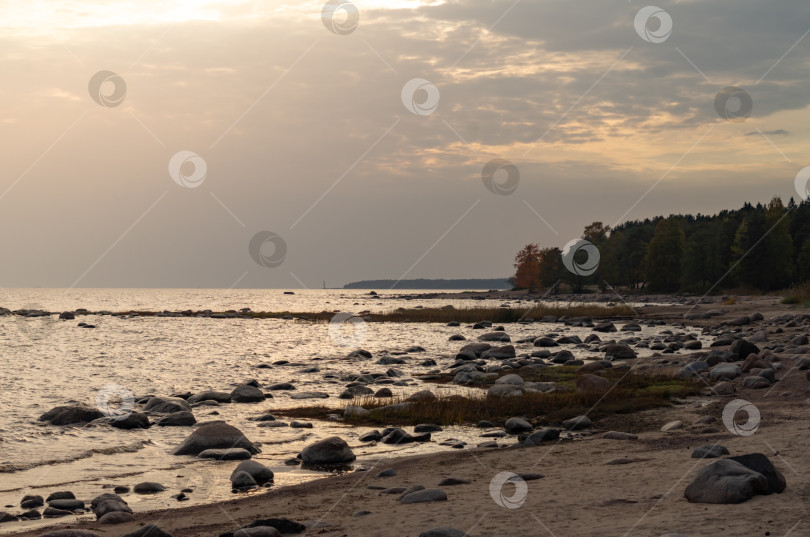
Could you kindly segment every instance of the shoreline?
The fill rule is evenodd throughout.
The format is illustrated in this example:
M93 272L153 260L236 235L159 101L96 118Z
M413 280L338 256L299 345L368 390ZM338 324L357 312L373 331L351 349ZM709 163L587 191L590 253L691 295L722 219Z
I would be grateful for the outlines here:
M660 535L674 531L691 537L703 535L784 535L807 519L804 510L810 478L804 470L810 462L810 456L804 448L807 432L795 426L795 420L810 420L810 406L759 401L765 419L755 437L738 437L724 430L712 435L699 435L690 424L714 411L688 403L673 409L640 413L639 420L658 425L677 417L691 426L686 430L667 433L656 431L640 432L638 440L614 440L592 437L536 447L503 448L496 450L474 449L380 460L366 471L325 478L220 503L138 513L136 522L104 527L92 521L75 523L55 522L47 528L69 528L91 530L105 537L116 537L153 523L176 537L221 535L262 518L285 518L308 526L304 534L388 536L393 522L403 535L415 535L438 526L452 526L474 536L493 535L510 526L512 535L542 535L544 531L555 536ZM682 493L697 469L711 461L690 458L691 449L707 443L721 443L734 455L756 452L765 453L785 476L789 487L781 494L757 497L738 505L690 504ZM489 493L492 480L499 472L540 473L541 479L528 481L524 505L516 509L500 508ZM421 485L431 489L446 478L467 479L470 483L440 487L447 493L448 501L414 505L402 505L395 494L386 494L367 486L388 488ZM16 537L31 537L45 533L46 527L10 534ZM395 469L394 477L376 477L380 470ZM617 458L624 464L605 464ZM358 511L370 511L368 515L354 516Z
M803 470L810 464L810 454L805 451L810 405L805 403L809 385L804 373L792 367L793 354L777 354L779 382L767 390L744 388L738 378L733 396L721 397L707 393L673 401L673 406L596 419L591 434L532 447L470 448L413 456L381 458L366 471L320 479L221 502L135 513L137 522L102 527L92 520L56 519L40 522L35 529L18 530L0 524L0 533L24 537L42 535L49 527L89 529L106 537L118 537L152 522L175 536L217 536L261 518L286 518L308 526L306 533L330 536L390 534L392 522L400 533L414 536L437 526L452 526L474 537L503 532L503 528L512 528L513 535L661 535L672 532L687 535L784 535L810 521L803 518L810 478ZM786 478L788 487L783 493L757 497L738 505L691 504L683 496L684 489L698 469L712 461L689 458L692 448L719 442L734 455L763 452ZM680 304L647 307L637 320L671 319L689 327L723 326L746 338L762 333L780 341L794 333L806 333L806 324L783 329L774 319L780 314L805 313L805 309L778 304L778 297L739 297L736 304ZM526 502L518 510L500 507L489 492L493 477L503 471L516 473L539 472L545 477L527 482ZM724 406L735 397L755 403L762 415L761 427L751 438L735 435L724 427L721 419ZM400 504L397 494L383 494L367 485L392 488L417 485L444 490L448 501L412 505ZM613 430L637 434L638 440L614 440L601 438L602 433ZM643 358L644 367L668 358L688 359L701 353ZM766 319L737 326L735 319L756 312L763 313ZM684 319L688 312L701 314L713 309L723 313L705 318ZM438 486L444 477L471 481L460 485ZM683 426L667 433L660 429L674 420L682 420ZM396 477L376 477L380 469L395 468ZM698 420L711 415L713 428ZM517 439L511 436L501 439L512 445ZM352 516L363 510L371 512L362 516ZM615 458L622 462L604 464ZM328 525L311 524L320 520Z

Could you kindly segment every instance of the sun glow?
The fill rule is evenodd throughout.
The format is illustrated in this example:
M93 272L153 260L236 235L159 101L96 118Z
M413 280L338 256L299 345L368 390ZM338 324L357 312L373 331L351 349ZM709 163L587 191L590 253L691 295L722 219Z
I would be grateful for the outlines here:
M213 21L218 22L259 20L270 17L279 18L289 17L294 18L319 15L323 5L321 1L292 2L272 1L259 3L249 0L121 0L113 2L106 0L16 0L8 3L5 15L0 18L0 27L16 29L22 31L40 33L57 30L111 26L145 25L197 21ZM413 9L422 6L441 5L445 0L358 0L353 2L359 10L380 10Z

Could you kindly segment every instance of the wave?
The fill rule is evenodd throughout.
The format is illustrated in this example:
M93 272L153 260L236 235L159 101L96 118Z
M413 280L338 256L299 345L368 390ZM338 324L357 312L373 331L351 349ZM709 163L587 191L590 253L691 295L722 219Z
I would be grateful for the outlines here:
M0 464L0 474L5 473L11 473L28 470L41 466L45 466L72 462L88 458L98 454L105 455L123 453L131 453L136 452L145 447L154 444L149 440L142 440L131 444L119 445L101 448L95 448L73 454L63 457L41 461L21 463L16 464L14 463Z

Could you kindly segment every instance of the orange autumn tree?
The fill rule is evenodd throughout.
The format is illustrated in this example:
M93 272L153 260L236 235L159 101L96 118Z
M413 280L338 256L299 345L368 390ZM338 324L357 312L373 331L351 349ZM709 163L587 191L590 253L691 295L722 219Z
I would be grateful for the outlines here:
M541 251L537 244L532 243L526 246L517 253L514 264L516 271L514 279L515 286L519 288L526 288L530 293L541 285L540 271Z

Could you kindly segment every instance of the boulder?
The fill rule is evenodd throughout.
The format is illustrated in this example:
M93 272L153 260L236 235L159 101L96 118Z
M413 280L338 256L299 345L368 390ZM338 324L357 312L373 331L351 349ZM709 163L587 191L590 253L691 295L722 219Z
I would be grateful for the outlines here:
M469 537L468 534L463 531L451 527L445 526L441 526L423 532L419 534L419 537Z
M324 392L307 391L305 392L297 392L289 395L291 399L301 400L299 399L324 399L330 396Z
M50 502L54 500L71 499L76 499L74 493L70 491L58 491L50 494L45 500L46 502Z
M760 348L755 344L748 341L745 339L741 338L734 341L731 346L730 351L733 353L737 354L739 361L747 357L751 354L757 354L760 352Z
M123 512L132 513L132 509L122 500L116 500L111 498L100 501L95 505L90 504L97 518L99 518L104 515L111 512Z
M126 512L108 512L102 516L97 520L98 524L105 525L119 524L136 521L132 513Z
M542 429L529 434L523 442L525 446L537 446L545 442L556 440L559 438L560 432L558 429L545 428L547 429Z
M470 343L463 346L459 351L459 353L472 353L475 357L479 357L486 351L492 348L490 344L484 343Z
M663 426L662 425L661 432L669 432L682 429L684 424L681 420L676 420L669 422Z
M159 426L190 426L196 424L196 419L191 411L178 411L161 417L156 423Z
M324 439L314 443L304 448L302 452L302 461L306 464L322 465L337 464L346 464L354 461L356 457L346 442L337 436Z
M765 455L758 453L730 457L726 460L732 460L741 464L747 468L762 475L767 479L768 485L768 490L762 494L782 493L786 487L786 482L784 477L773 465Z
M406 399L406 401L417 402L430 402L438 400L435 394L429 390L422 390L413 394Z
M58 518L73 515L73 511L69 510L55 508L50 506L45 508L42 514L43 518Z
M431 435L427 433L414 436L399 428L388 428L383 431L381 441L385 444L390 444L394 445L405 444L416 442L425 442L430 440Z
M233 489L241 490L254 489L258 487L258 485L254 478L247 472L243 471L235 471L230 477Z
M360 418L368 416L370 414L369 410L357 405L348 405L344 410L343 414L344 418Z
M507 343L511 342L510 336L504 332L496 331L483 334L477 338L479 341L486 342L503 342Z
M400 503L405 504L422 503L442 501L446 501L447 497L446 493L440 489L425 489L421 490L418 490L405 495L400 499Z
M127 430L139 428L142 429L148 429L151 425L147 416L140 412L132 411L125 415L118 418L112 418L110 421L110 425L115 428L123 429Z
M85 508L85 504L83 501L75 499L59 499L57 500L52 500L48 502L49 507L56 509L69 511L82 510Z
M516 357L516 353L515 349L513 345L503 345L505 346L494 347L482 353L481 357L487 359L507 359Z
M516 417L512 417L506 421L504 427L507 432L511 434L517 434L527 432L532 430L533 426L529 422L524 419Z
M255 526L257 527L244 528L240 528L233 533L233 537L281 537L282 534L275 528L270 526Z
M498 378L494 383L498 384L521 385L524 384L524 380L520 376L516 374L507 374L502 377Z
M231 475L231 480L239 472L246 472L254 479L257 484L264 484L274 480L274 473L265 465L253 460L247 460L239 463Z
M21 499L20 506L23 509L34 509L32 508L40 507L44 505L44 500L42 496L38 495L26 495Z
M240 448L245 449L252 454L261 453L260 449L247 439L240 430L222 421L214 421L202 425L188 436L173 452L174 455L197 455L207 449L217 449Z
M636 352L627 345L623 344L609 344L604 347L605 356L606 358L623 359L632 359L637 357Z
M491 397L512 397L524 395L523 387L510 384L493 384L488 390L487 395Z
M555 347L559 345L557 341L550 337L540 337L534 340L533 345L537 347Z
M73 406L64 406L56 407L45 413L39 417L38 421L48 422L53 425L66 425L88 423L94 420L104 417L104 414L96 408L80 405Z
M608 431L601 436L605 439L622 440L634 440L639 439L637 435L631 433L616 431Z
M133 492L140 494L152 494L160 492L165 491L165 488L162 484L154 482L143 482L136 484L133 488Z
M590 426L592 422L589 417L585 415L581 415L564 421L562 425L564 429L571 430L576 430L585 428Z
M743 381L743 387L753 389L761 389L769 387L772 383L768 379L757 375L748 377Z
M723 379L728 380L732 380L742 373L740 367L732 363L719 363L710 369L710 377L715 380Z
M147 402L144 409L147 412L155 414L169 414L182 411L191 411L190 404L185 400L180 398L158 397L152 397Z
M684 494L687 500L692 503L731 504L741 503L750 499L757 494L765 494L768 489L768 482L765 476L748 468L739 462L727 459L720 459L700 469L686 489Z
M238 403L255 403L265 401L265 394L257 387L247 384L242 384L244 385L237 386L230 394L231 401Z

